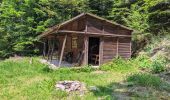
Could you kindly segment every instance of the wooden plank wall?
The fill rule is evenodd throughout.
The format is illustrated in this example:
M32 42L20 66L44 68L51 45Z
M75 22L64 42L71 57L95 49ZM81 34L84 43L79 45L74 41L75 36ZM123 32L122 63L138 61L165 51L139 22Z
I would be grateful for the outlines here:
M104 39L103 48L103 62L101 63L105 63L110 61L116 57L119 56L126 59L131 57L131 38L119 38L113 37L115 38L109 38L105 37Z
M88 23L87 22L88 26L88 31L87 29L88 32L97 33L103 33L102 29L104 26L104 34L112 34L127 35L131 35L131 31L130 31L119 26L114 25L109 23L107 23L98 19L96 19L89 17L87 21Z
M110 61L114 58L116 57L117 53L117 45L116 38L104 38L103 49L103 63L105 63Z
M119 38L118 52L118 55L122 57L122 58L126 58L126 59L131 57L131 38Z

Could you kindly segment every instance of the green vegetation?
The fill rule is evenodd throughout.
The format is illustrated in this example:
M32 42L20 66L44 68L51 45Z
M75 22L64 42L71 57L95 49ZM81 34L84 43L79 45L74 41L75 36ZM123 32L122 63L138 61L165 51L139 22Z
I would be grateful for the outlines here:
M139 85L147 87L151 87L161 90L165 90L169 92L170 92L170 84L169 84L166 82L162 81L160 77L154 76L150 74L142 73L144 74L135 74L133 75L128 77L127 80L128 82L132 82L136 84L137 85Z
M102 65L100 68L100 70L106 71L110 70L117 71L126 72L129 71L127 70L132 71L138 68L141 69L145 69L149 71L149 72L158 73L162 72L166 70L166 66L168 62L164 57L156 57L156 59L152 59L148 56L146 54L142 54L137 57L133 59L129 59L125 60L119 57L115 59L114 59L110 62Z
M0 62L0 92L1 90L0 97L2 99L53 99L64 99L68 98L68 93L60 91L55 90L54 86L57 81L68 80L77 80L86 83L87 86L94 86L105 87L112 82L123 80L123 76L125 76L125 75L118 72L114 73L110 72L97 73L89 67L81 68L61 68L55 71L49 69L46 65L39 63L38 58L34 58L32 64L29 63L30 58L20 58L22 59L17 58L19 59L7 60ZM110 91L104 89L104 91L102 90L98 93L93 93L94 91L89 92L83 97L85 100L89 98L94 99L99 97L103 97L112 98ZM75 98L80 99L80 97L76 95L73 94L70 98L74 99Z
M55 90L54 86L57 81L66 80L77 80L85 83L87 87L92 86L99 88L99 91L88 91L82 98L86 100L95 99L117 99L117 97L128 97L131 99L165 99L169 98L170 82L159 76L160 73L166 71L170 60L170 34L169 36L170 28L170 11L169 13L170 5L169 0L0 0L0 99L32 99L81 99L82 97L75 94L71 94L61 91ZM1 61L1 59L10 57L16 54L22 56L29 56L38 55L42 52L39 48L42 43L36 37L48 28L67 20L84 12L89 12L134 29L133 38L133 55L135 58L124 60L121 58L114 59L109 63L104 64L98 69L91 68L91 66L85 66L81 68L60 68L54 71L47 67L49 66L39 63L38 58L33 58L33 62L30 64L30 58L18 58ZM131 87L123 85L121 84L126 82L133 83ZM140 91L128 91L131 90L136 90L138 87ZM146 95L140 94L141 91L147 94Z
M160 88L162 84L162 82L160 78L149 74L135 74L133 75L128 77L127 81L132 82L136 83L134 84L139 84L139 85L151 87Z
M170 90L170 85L162 80L158 77L150 74L135 74L140 71L137 63L133 64L133 63L138 61L136 59L127 61L120 58L113 60L113 62L102 66L101 69L94 69L88 66L81 68L60 68L54 71L48 68L48 66L43 64L39 63L39 58L33 58L33 63L29 63L31 58L17 58L13 59L10 59L0 62L0 91L1 91L0 95L0 99L56 99L82 99L96 99L100 98L107 99L115 99L118 97L112 94L118 93L116 91L120 89L120 88L124 90L118 94L122 95L124 94L123 92L129 91L132 87L122 85L122 82L131 82L137 85L147 87L153 88L151 91L150 98L155 98L153 97L161 98L156 94L154 89L158 89L159 93L163 90L168 91ZM86 91L84 96L81 97L75 93L71 94L60 90L56 90L54 86L57 81L61 81L63 80L77 80L85 83L88 90ZM90 86L95 86L100 90L93 91L89 90ZM138 98L142 99L142 96L135 96L136 93L133 94L135 95L131 96L125 95L131 98Z
M110 62L102 65L100 68L102 70L107 71L111 70L116 71L120 71L127 72L125 71L130 70L132 71L136 68L134 67L138 68L137 67L134 63L134 60L125 60L119 57L115 59L112 59L114 60Z
M73 17L83 12L90 12L108 19L119 23L129 27L135 30L133 34L133 38L134 42L133 49L134 53L143 48L147 44L149 44L150 37L161 34L162 29L169 32L169 24L170 26L169 17L169 13L170 5L169 0L68 0L11 0L1 0L0 3L0 57L3 58L9 57L16 54L21 55L29 56L42 53L38 45L41 45L41 41L35 38L40 34L46 30L47 28L60 23Z

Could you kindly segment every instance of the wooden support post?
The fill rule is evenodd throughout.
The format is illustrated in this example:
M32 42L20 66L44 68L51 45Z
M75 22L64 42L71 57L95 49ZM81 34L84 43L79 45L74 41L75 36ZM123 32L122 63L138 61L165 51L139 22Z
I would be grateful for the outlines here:
M88 65L88 36L85 36L84 39L84 50L85 48L84 53L84 65Z
M43 45L44 46L43 49L43 57L45 60L46 52L46 40L44 40Z
M102 37L100 38L100 42L99 55L99 65L100 67L103 63L103 47L104 41L104 37ZM103 35L105 31L104 28L104 22L102 20L102 33Z
M102 36L100 39L100 43L99 56L99 65L100 67L103 63L103 48L104 40Z
M58 67L59 66L60 68L62 60L64 52L64 50L66 43L67 37L67 33L64 38L64 39L61 52L59 63Z
M89 42L88 44L89 40L89 37L86 35L88 30L88 26L87 17L86 19L86 23L85 30L84 43L84 65L88 65L88 50Z
M119 37L117 37L117 51L116 56L118 59L119 53Z
M51 62L53 58L54 46L54 41L56 40L52 39L52 41L50 42L52 42L51 55L50 61L51 59Z
M50 55L50 51L51 47L50 40L48 37L48 49L47 60L48 62Z
M130 59L132 55L132 42L130 40Z

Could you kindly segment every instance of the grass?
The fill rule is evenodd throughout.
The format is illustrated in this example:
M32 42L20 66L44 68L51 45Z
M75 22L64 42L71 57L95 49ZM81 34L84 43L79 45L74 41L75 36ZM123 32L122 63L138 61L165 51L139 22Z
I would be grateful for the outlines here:
M26 58L22 59L12 60L7 60L0 62L0 99L7 100L11 99L16 100L20 99L24 100L28 99L29 100L35 99L46 100L59 100L64 99L75 100L73 99L80 100L95 100L99 99L99 98L108 100L116 98L113 94L115 89L119 88L121 82L125 81L127 77L128 76L132 74L133 74L135 75L127 79L134 82L136 79L140 79L135 84L142 83L138 85L143 85L143 81L147 81L148 76L144 76L136 75L133 73L137 73L138 71L135 64L131 63L134 62L129 60L130 61L117 60L113 61L114 63L115 64L101 66L103 67L99 69L93 69L89 67L79 68L80 69L70 68L61 68L55 71L48 69L48 66L43 64L39 63L38 58L33 58L33 61L31 65L29 62L30 58ZM86 91L85 95L81 97L80 96L73 93L74 94L69 94L65 92L61 91L55 89L54 86L57 81L61 81L63 80L77 80L82 82L85 83L87 88L91 86L95 86L100 89L98 90L100 91L89 91L91 90ZM162 84L160 80L155 79L154 84L156 84L152 86L157 86L159 82ZM148 86L154 83L150 82L143 86ZM123 90L127 90L127 86L125 89L123 86ZM97 72L100 71L100 73ZM151 78L150 81L152 80Z
M100 69L101 70L106 71L110 71L110 70L115 72L116 71L125 73L129 71L127 70L132 71L136 71L137 69L136 70L137 67L135 62L136 61L132 59L128 60L125 60L121 58L118 57L117 59L113 59L113 61L109 63L107 63L101 66Z
M143 86L153 87L156 88L160 88L162 84L162 82L160 78L152 75L150 74L135 74L133 75L128 77L127 81L131 82L135 82L133 83Z
M161 90L165 90L169 92L170 92L170 84L169 84L166 82L162 80L161 79L161 78L147 73L143 73L141 74L136 74L129 76L128 75L127 81L129 82L133 82L137 85L148 87L150 87Z
M25 59L13 60L7 60L0 62L0 99L31 99L29 100L36 99L69 99L67 98L75 99L73 98L81 99L79 96L75 95L70 96L70 95L62 91L59 91L55 90L54 86L57 81L68 80L77 80L83 82L88 86L93 86L104 87L111 83L111 82L115 82L122 81L126 75L119 72L115 72L115 73L108 71L101 74L97 73L95 73L94 74L95 70L89 67L78 69L62 68L58 70L54 71L48 69L46 65L39 63L38 59L36 58L33 59L33 63L31 65L29 62L30 58L23 58ZM101 91L96 93L95 91L90 91L82 98L86 99L96 99L101 97L102 98L112 98L112 91L105 89L101 89Z

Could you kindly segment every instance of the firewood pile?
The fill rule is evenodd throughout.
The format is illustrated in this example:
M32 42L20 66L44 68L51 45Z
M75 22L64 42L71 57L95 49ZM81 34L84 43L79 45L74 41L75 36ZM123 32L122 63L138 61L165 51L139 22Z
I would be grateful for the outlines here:
M86 88L85 87L84 83L82 83L78 81L60 81L56 83L55 88L60 90L68 92L72 92L76 91L81 92L85 91Z

